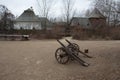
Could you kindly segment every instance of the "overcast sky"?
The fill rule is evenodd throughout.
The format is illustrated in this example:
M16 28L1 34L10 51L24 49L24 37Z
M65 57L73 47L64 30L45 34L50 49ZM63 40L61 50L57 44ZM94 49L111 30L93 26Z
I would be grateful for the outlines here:
M32 6L36 14L38 15L38 5L37 7L38 3L37 5L37 0L0 0L0 4L7 6L7 7L13 14L19 16L22 12L23 14L23 11L31 7ZM85 10L89 8L91 4L91 0L76 0L75 5L76 11L79 12L85 11ZM52 14L56 16L60 16L61 14L61 3L62 5L61 0L56 0L55 6L52 10L53 13Z

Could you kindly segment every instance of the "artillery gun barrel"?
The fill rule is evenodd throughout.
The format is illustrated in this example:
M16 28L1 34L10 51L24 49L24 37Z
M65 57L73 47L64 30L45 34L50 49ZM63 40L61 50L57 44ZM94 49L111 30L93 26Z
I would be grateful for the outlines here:
M78 51L82 54L88 57L88 58L92 58L92 57L86 54L79 49ZM74 46L71 42L66 39L65 39L69 44Z
M79 50L80 53L88 57L88 58L92 58L92 57Z

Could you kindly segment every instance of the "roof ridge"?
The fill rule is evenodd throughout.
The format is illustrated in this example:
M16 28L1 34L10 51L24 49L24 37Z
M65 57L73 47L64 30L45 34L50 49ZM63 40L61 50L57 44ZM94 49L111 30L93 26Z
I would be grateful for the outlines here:
M100 9L95 8L94 9L88 17L91 18L105 18L105 16L98 10Z
M15 20L18 21L39 21L39 17L35 15L35 14L33 10L29 8L30 9L24 10L24 12Z

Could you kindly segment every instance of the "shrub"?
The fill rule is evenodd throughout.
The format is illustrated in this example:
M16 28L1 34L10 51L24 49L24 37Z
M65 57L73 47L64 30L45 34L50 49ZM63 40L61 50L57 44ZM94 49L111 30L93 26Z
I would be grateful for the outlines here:
M120 40L120 27L114 27L116 28L112 28L111 27L110 34L111 39L116 40Z

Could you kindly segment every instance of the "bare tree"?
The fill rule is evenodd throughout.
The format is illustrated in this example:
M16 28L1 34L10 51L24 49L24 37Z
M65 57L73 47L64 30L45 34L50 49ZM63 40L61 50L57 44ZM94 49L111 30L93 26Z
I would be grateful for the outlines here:
M64 11L64 17L66 21L68 26L69 26L71 22L70 23L71 18L75 15L74 4L75 0L63 0L63 8L62 8Z
M39 12L40 16L48 18L52 5L54 1L48 0L37 0L38 5L39 9Z
M107 18L108 25L112 24L111 23L111 21L114 25L115 26L116 25L116 21L119 15L119 11L118 7L119 9L119 4L116 4L120 1L110 0L94 0L95 4L95 7L99 9Z
M0 30L3 32L7 31L5 30L10 30L14 28L14 20L15 18L13 14L8 10L6 6L2 5L0 5L0 14L1 18L0 23Z
M38 7L39 11L38 9L39 13L39 16L42 17L43 17L42 20L44 27L45 31L47 28L47 23L49 16L49 15L51 11L52 6L53 8L54 0L50 1L52 0L37 0Z
M91 13L90 9L87 9L85 13L85 15L87 18L90 14Z
M115 25L120 24L120 1L116 1L113 6L114 6L114 12L113 10L114 14L114 26L117 26Z
M95 7L99 9L107 18L108 24L110 23L111 11L112 10L110 6L111 4L112 6L113 0L95 0Z
M63 17L66 22L65 29L65 34L66 36L71 34L70 23L71 25L71 19L76 13L74 9L74 4L75 0L62 0L63 6L62 11L63 9L64 14L63 12Z

